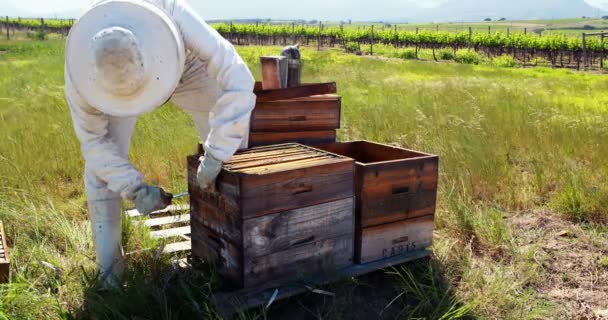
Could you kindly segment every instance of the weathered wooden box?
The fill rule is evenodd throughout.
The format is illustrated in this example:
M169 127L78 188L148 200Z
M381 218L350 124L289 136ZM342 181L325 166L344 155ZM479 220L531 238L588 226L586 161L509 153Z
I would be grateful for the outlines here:
M7 283L9 279L10 265L8 247L4 230L2 222L0 220L0 283Z
M191 204L191 225L192 251L194 256L214 263L220 275L233 287L242 288L292 282L302 278L334 272L353 263L354 247L354 160L297 144L285 144L249 149L238 153L226 164L217 181L217 193L201 190L196 180L196 171L199 163L198 155L189 157L188 161Z
M336 95L320 95L301 98L275 101L257 102L251 118L250 134L249 141L251 147L292 142L307 144L314 144L335 142L336 136L336 129L340 129L341 97Z
M356 159L356 167L355 190L356 194L356 233L355 260L360 264L428 248L432 243L432 236L437 193L438 173L438 156L365 141L350 142L315 145L317 148Z

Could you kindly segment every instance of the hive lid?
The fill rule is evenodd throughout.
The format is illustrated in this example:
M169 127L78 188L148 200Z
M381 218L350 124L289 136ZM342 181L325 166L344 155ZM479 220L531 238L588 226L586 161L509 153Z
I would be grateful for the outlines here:
M236 154L229 161L224 164L224 169L229 172L238 174L253 175L261 175L292 170L348 161L352 162L355 160L317 149L299 144L294 143L286 144L267 146L254 148L243 151Z

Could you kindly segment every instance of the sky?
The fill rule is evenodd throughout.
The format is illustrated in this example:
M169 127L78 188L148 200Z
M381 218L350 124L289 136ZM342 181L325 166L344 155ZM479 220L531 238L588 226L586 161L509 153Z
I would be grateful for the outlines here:
M330 20L344 20L350 18L354 20L381 20L385 18L397 18L389 15L401 12L411 7L412 11L428 8L436 7L453 0L320 0L226 0L219 1L214 0L188 0L199 13L206 19L268 18L281 19L291 19L296 18ZM4 4L0 6L0 15L6 14L14 16L16 11L20 15L42 16L51 17L58 15L74 17L90 4L92 0L0 0ZM608 11L608 0L584 0L588 4ZM487 0L478 0L482 2Z

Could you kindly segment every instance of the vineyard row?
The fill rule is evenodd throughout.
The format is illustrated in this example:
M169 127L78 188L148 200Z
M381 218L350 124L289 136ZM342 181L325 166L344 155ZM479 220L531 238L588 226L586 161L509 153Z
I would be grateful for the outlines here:
M534 57L542 57L555 66L588 66L597 65L603 68L603 62L608 54L608 45L600 38L589 38L584 44L581 38L557 34L541 36L536 34L519 32L462 32L451 32L422 30L418 31L399 30L397 25L387 28L343 26L304 25L288 24L279 25L218 23L212 25L218 32L235 44L244 45L281 45L298 42L308 45L312 43L321 46L352 48L359 48L363 45L369 45L372 51L375 44L391 45L398 48L415 47L417 52L420 48L433 50L450 48L454 51L467 48L492 56L508 54L524 62ZM8 18L0 20L4 27L51 32L67 33L75 21L71 19L56 20Z

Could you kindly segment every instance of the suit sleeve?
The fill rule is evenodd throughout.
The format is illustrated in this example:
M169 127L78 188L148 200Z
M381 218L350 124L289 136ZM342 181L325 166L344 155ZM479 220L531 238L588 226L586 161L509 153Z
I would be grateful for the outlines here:
M249 123L252 111L255 105L256 98L253 92L255 81L248 68L236 51L234 47L218 33L202 20L184 0L177 0L173 12L173 16L183 34L186 45L197 54L200 58L208 63L208 71L209 76L216 79L222 91L209 117L210 133L205 143L205 151L223 162L228 161L237 150L248 133Z
M87 170L91 170L99 179L107 183L108 189L119 194L124 199L134 200L135 191L143 185L143 177L128 160L128 156L122 155L118 146L109 136L108 132L109 122L108 116L87 104L76 91L72 84L69 76L66 71L65 80L65 87L66 99L69 105L76 135L80 142L83 156L86 163Z

